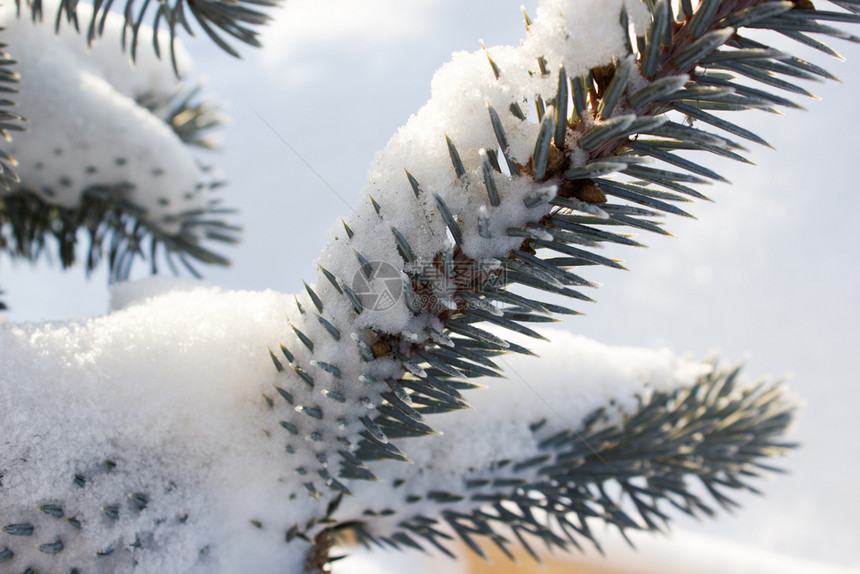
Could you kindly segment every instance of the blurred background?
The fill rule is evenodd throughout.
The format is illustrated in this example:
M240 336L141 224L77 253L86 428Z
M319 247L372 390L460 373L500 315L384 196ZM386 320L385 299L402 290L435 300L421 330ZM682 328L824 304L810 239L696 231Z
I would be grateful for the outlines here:
M857 249L860 244L860 187L850 164L857 160L856 128L860 123L860 48L842 43L833 45L848 61L834 61L807 50L801 56L825 66L843 82L806 86L822 99L801 101L809 112L789 111L784 118L752 111L737 122L764 136L777 151L757 146L750 155L757 167L712 160L710 164L734 183L703 190L716 202L687 205L698 220L669 219L666 226L677 237L640 236L649 249L613 247L605 253L625 260L630 272L590 269L588 278L605 284L594 296L599 302L579 309L588 314L567 321L566 328L606 343L669 348L701 358L716 349L727 363L745 359L747 376L791 377L791 387L806 405L794 436L804 447L780 463L790 474L755 483L765 496L738 496L742 510L700 523L677 516L676 525L795 556L860 568L860 498L857 494L860 423L858 419L860 356ZM225 202L241 211L234 220L245 227L242 245L224 252L234 261L230 269L202 269L207 281L231 289L299 291L302 278L314 278L312 263L324 243L324 232L355 203L374 153L429 98L431 74L456 51L518 42L525 34L519 0L410 0L288 0L264 35L264 50L241 49L244 61L232 60L203 37L186 42L199 75L208 79L208 90L230 104L222 151L206 159L222 168L230 185L223 190ZM61 275L57 265L44 261L34 268L2 258L0 268L8 321L58 320L106 313L109 298L104 270L86 279L81 268ZM537 0L527 0L525 7L533 17Z

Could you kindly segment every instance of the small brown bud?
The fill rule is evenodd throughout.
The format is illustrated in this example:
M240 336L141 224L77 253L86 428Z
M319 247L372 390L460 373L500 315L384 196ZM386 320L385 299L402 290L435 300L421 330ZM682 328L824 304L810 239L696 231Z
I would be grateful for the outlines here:
M371 350L376 358L379 358L385 356L390 352L390 347L381 339L374 342L371 346Z
M577 180L562 184L558 192L558 197L569 198L574 198L587 203L606 203L607 199L604 193L597 184L590 180Z

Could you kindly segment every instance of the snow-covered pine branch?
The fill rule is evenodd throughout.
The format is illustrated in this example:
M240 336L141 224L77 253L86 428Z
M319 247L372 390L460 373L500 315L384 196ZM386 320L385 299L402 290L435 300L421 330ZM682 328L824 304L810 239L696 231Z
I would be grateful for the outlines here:
M556 390L569 420L553 420L518 401L501 410L475 409L476 423L459 422L478 381L504 394L499 355L532 353L518 340L508 340L504 330L539 339L544 336L526 325L575 311L520 290L522 286L583 301L589 281L570 270L619 263L594 251L604 243L638 244L620 232L630 228L666 233L655 219L662 213L685 214L671 203L702 195L693 186L719 176L679 151L698 150L743 160L737 138L759 141L759 137L711 113L793 104L771 90L804 91L781 77L828 77L826 71L748 38L746 28L764 27L824 50L807 32L848 37L825 22L855 22L855 14L804 9L791 3L734 0L691 2L545 1L522 46L458 55L434 79L433 97L377 157L361 207L331 233L315 282L295 298L275 294L173 293L92 321L3 328L3 430L12 450L4 450L2 504L16 516L5 528L5 562L117 569L135 563L141 571L324 568L329 535L344 528L397 546L439 542L451 533L436 529L443 522L468 543L484 535L497 542L510 531L568 546L556 526L589 536L579 518L590 517L624 527L656 527L663 516L658 501L666 498L691 511L704 503L687 490L686 477L700 477L719 502L728 503L715 485L744 488L737 476L753 473L774 450L790 416L778 389L734 392L731 373L708 373L685 361L653 357L645 371L664 365L654 377L636 372L600 402L579 401L565 376ZM492 449L496 429L511 421L519 441L471 470L473 453ZM620 510L606 481L647 497L634 519ZM461 454L444 466L424 454L455 450ZM606 420L587 416L615 400ZM452 477L459 483L430 491L425 486ZM650 443L656 449L639 457L629 454ZM690 127L684 116L712 128ZM658 391L643 392L642 378ZM577 372L571 356L563 369Z
M15 179L5 178L6 187L0 193L0 247L11 256L33 260L54 247L64 268L75 263L78 230L88 233L87 270L92 270L106 256L114 279L124 279L138 255L150 260L154 270L159 250L172 267L174 257L187 267L191 260L223 265L229 262L204 244L213 241L234 241L237 229L221 220L225 211L212 191L220 185L216 174L193 154L192 147L213 147L207 132L222 122L217 105L199 98L199 89L189 89L178 82L172 70L151 51L140 52L133 70L127 55L117 48L123 32L123 18L113 13L103 20L99 45L87 47L72 26L62 26L56 34L51 23L17 18L12 7L5 7L0 15L1 34L17 62L12 66L20 93L14 95L16 115L26 120L12 125L23 127L3 149L14 162ZM190 69L190 58L177 40L175 55L176 72L185 77ZM82 18L93 12L90 6L80 5L78 11Z
M413 456L413 465L392 461L375 465L379 482L346 480L355 495L343 497L323 487L311 498L305 485L316 478L303 467L320 463L301 446L316 443L310 436L288 441L280 405L284 400L273 389L284 384L266 358L265 343L284 333L280 312L289 296L273 293L228 292L189 284L159 296L167 280L155 279L117 288L116 311L102 318L58 324L7 325L0 334L2 428L0 570L28 567L47 572L72 570L164 572L299 572L312 546L304 540L354 527L364 537L405 546L435 538L444 545L449 530L434 521L451 522L478 544L492 531L494 542L508 535L506 525L562 546L557 523L538 521L543 509L580 541L591 535L585 517L619 520L617 492L602 498L597 487L609 470L631 489L656 489L696 514L707 504L692 492L684 496L678 476L665 468L698 467L703 481L739 479L733 469L754 470L736 455L731 467L697 464L701 458L739 448L746 457L773 454L772 433L780 434L789 415L777 389L747 395L752 387L733 388L729 374L664 351L609 347L560 331L544 331L554 342L537 344L541 359L514 355L504 360L508 380L479 380L488 387L466 394L475 408L432 417L441 434L397 442ZM636 446L661 447L661 460L645 460ZM526 372L541 385L531 390L517 375ZM645 510L644 516L662 526L663 519ZM517 508L507 508L499 499L517 501ZM562 488L570 508L559 507ZM532 515L510 520L529 507ZM472 529L483 522L492 530Z
M521 287L587 301L580 288L594 286L573 270L598 265L620 268L620 264L593 249L606 243L639 244L617 230L633 228L666 233L654 219L662 213L686 214L672 203L704 197L693 187L721 177L681 151L696 150L744 160L738 138L763 143L763 139L711 113L794 105L767 86L807 94L772 71L799 78L829 77L825 71L748 38L742 27L768 27L797 38L798 29L845 35L814 20L853 20L854 15L800 10L788 2L705 2L694 11L686 4L657 3L647 12L640 4L543 3L522 46L458 55L434 77L432 100L400 130L375 160L362 205L330 234L330 241L318 263L319 277L286 313L294 333L271 351L276 367L306 383L298 393L288 384L287 407L309 415L284 421L295 437L335 435L348 450L311 447L322 463L306 467L311 492L319 491L320 481L337 490L348 490L340 478L371 478L373 459L407 460L412 454L390 440L432 434L435 424L410 404L415 395L451 392L451 382L494 374L493 354L530 351L499 336L499 329L540 338L527 324L549 321L552 314L574 314L574 310L518 294ZM346 410L357 404L377 406L384 400L390 407L373 415ZM724 70L734 70L764 84L764 88L738 82ZM429 403L429 412L457 410L458 402ZM684 123L685 116L715 129L711 131ZM341 460L337 478L330 471L332 456Z
M554 342L539 344L540 363L522 357L503 364L507 381L493 381L485 391L469 394L474 410L435 416L432 422L440 437L404 440L401 447L412 454L412 465L388 463L377 470L380 479L358 497L347 497L331 515L337 521L327 533L335 540L352 540L344 532L355 536L360 542L399 548L438 549L452 557L451 539L458 537L483 558L486 546L495 544L510 558L521 543L537 562L544 547L570 551L590 542L600 550L600 536L591 530L599 522L611 523L622 532L642 530L664 531L669 525L668 507L675 507L692 516L713 516L715 511L705 492L726 510L738 506L725 491L753 489L748 479L758 476L762 458L784 454L792 445L780 441L795 409L778 385L735 383L739 372L640 349L611 348L557 330L542 331ZM532 388L521 373L541 384Z

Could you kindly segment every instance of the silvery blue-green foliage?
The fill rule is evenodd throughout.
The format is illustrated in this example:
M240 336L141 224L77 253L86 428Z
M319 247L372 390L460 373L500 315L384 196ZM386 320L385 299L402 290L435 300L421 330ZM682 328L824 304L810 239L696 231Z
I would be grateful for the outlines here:
M308 415L285 423L300 436L305 425L337 434L359 449L342 454L340 478L373 478L366 461L408 458L390 440L432 434L432 422L424 415L463 408L462 391L473 377L497 375L499 368L492 357L508 352L529 353L528 348L506 341L501 330L541 338L529 325L553 320L553 316L577 314L574 309L518 294L518 287L567 297L572 304L588 299L581 288L594 286L583 276L594 265L622 267L593 248L605 244L639 245L623 233L629 228L667 234L658 218L664 214L688 215L676 204L704 197L696 186L721 177L702 163L703 158L677 152L696 151L746 161L741 140L765 143L760 137L714 113L796 106L779 91L810 95L794 81L831 75L814 65L750 38L755 29L767 28L811 45L810 32L855 40L827 22L853 22L860 18L852 13L800 9L790 2L709 1L693 10L689 2L652 4L652 24L629 42L630 55L584 75L568 77L563 67L558 74L558 89L552 100L534 99L540 129L530 158L521 164L508 157L506 135L526 120L525 104L498 111L491 106L484 113L498 140L498 148L477 155L477 166L468 166L453 140L447 140L452 178L480 192L487 211L454 212L440 195L426 199L422 183L408 171L402 176L404 192L432 211L452 241L421 266L409 238L388 219L386 202L370 197L367 203L379 218L372 229L388 229L401 259L382 266L361 251L381 239L360 234L344 221L342 237L334 237L366 281L396 282L409 313L403 333L386 326L376 328L367 297L357 294L351 273L321 266L318 280L296 303L292 338L271 351L276 368L312 388L321 383L330 389L327 402L305 404L292 388L280 389L276 403ZM532 189L521 198L526 208L548 206L535 217L505 231L517 245L492 264L472 258L463 250L466 225L482 234L489 224L489 209L500 204L497 189L503 180L523 181ZM327 418L328 405L364 400L387 406L379 414L362 416L357 437L336 430L352 422ZM335 341L338 348L351 346L362 362L362 385L339 381L351 357L325 353ZM320 468L325 485L347 491L338 479ZM490 52L487 66L504 79ZM618 25L626 29L627 17L621 13ZM308 485L314 491L320 486L318 477ZM546 62L535 64L548 75ZM739 82L736 73L754 81Z
M72 266L80 255L76 248L80 231L89 239L84 262L88 273L106 259L112 281L127 278L134 259L148 259L153 272L157 272L157 260L165 261L176 273L178 264L196 274L192 261L218 265L229 265L229 261L204 243L211 242L234 243L239 228L223 220L231 212L216 201L197 201L166 219L152 216L152 210L133 195L137 192L157 196L160 181L141 181L138 174L112 175L102 168L114 162L134 163L126 158L92 157L48 184L32 175L58 159L50 155L62 153L62 143L45 141L47 113L57 106L39 112L40 92L74 90L57 84L48 89L35 81L44 81L34 49L27 45L15 60L15 44L2 57L3 122L0 128L7 139L16 132L20 134L6 146L0 164L4 192L0 192L0 248L12 257L33 260L52 250L64 268ZM54 29L68 43L70 34L79 37L65 49L70 54L97 46L102 54L108 50L125 51L126 66L146 64L146 71L137 70L140 77L151 72L153 57L170 56L162 67L174 69L174 87L138 86L121 94L134 100L139 110L127 110L130 123L144 110L160 120L186 147L214 148L210 132L224 122L219 105L178 81L187 58L177 38L177 27L192 31L186 16L190 11L199 26L231 55L238 55L223 38L224 33L250 45L259 45L254 28L269 19L261 10L275 5L270 2L161 2L156 5L146 2L136 7L130 1L122 14L110 10L112 2L96 2L95 6L64 1L39 2L16 2L17 20L12 14L16 7L3 7L11 27L3 36ZM201 165L198 181L189 195L211 194L224 183L211 166ZM22 148L47 150L43 157L16 170ZM81 178L87 187L76 202L60 199ZM7 107L17 105L39 117L25 118ZM145 46L146 55L139 48L142 33L151 36L152 46ZM69 122L78 121L79 111L68 109ZM152 27L143 23L145 13L153 15ZM44 48L49 51L52 43L45 35ZM177 198L158 199L166 205ZM151 172L165 171L156 164ZM27 131L40 132L39 137L29 135Z
M280 0L178 0L158 2L152 5L148 0L137 6L133 0L127 0L122 11L124 20L122 40L122 49L128 49L133 61L140 43L140 32L146 30L155 51L159 56L163 48L157 36L159 29L166 29L169 35L168 51L175 70L177 69L175 40L180 29L193 36L192 22L196 22L217 45L232 56L239 57L238 53L223 36L225 35L255 47L261 46L256 28L265 24L270 19L265 10L278 5ZM102 36L108 14L113 5L113 0L95 0L92 11L85 17L78 18L78 0L61 0L54 13L46 14L55 21L58 29L62 25L73 26L85 36L87 44L91 44ZM43 18L45 14L42 0L14 0L18 10L29 10L34 20ZM141 27L148 13L152 19L152 25ZM194 19L189 21L188 13Z
M637 230L666 234L659 219L663 214L688 215L678 204L701 198L700 184L724 179L705 164L708 153L745 162L748 142L766 144L764 139L725 117L727 112L798 107L791 95L811 96L798 82L833 77L824 69L769 45L757 32L765 29L829 54L836 52L811 35L858 41L833 23L857 23L860 6L854 2L832 2L844 11L818 10L809 2L705 1L695 6L690 2L648 2L651 20L646 29L632 28L626 11L619 14L618 23L628 41L628 55L585 73L568 74L564 67L539 56L531 73L557 79L557 91L550 97L538 95L499 109L488 102L484 120L494 131L497 145L478 150L459 147L456 139L440 134L449 155L453 193L429 189L407 164L399 194L414 195L415 210L441 238L441 249L427 256L426 236L405 229L399 204L375 191L321 257L318 278L289 315L295 337L271 351L276 368L286 374L272 400L291 436L288 449L307 450L305 436L337 436L338 447L310 446L320 464L303 467L308 491L314 496L324 488L350 493L349 480L375 479L374 460L408 461L411 453L398 447L398 440L434 434L432 414L464 408L464 393L476 377L496 377L500 370L494 356L512 352L528 354L529 349L505 339L504 331L541 338L531 326L576 313L575 303L590 299L581 290L593 286L586 277L590 266L623 267L593 248L606 244L637 245L624 231ZM463 497L443 490L431 493L438 503L438 515L422 513L393 533L374 536L372 518L345 525L367 540L380 540L394 546L440 545L445 536L437 527L444 522L475 549L474 537L486 536L503 546L496 524L535 535L552 545L567 545L551 526L553 517L596 515L621 527L655 527L657 501L670 492L687 502L679 504L691 511L699 504L681 478L707 468L705 484L719 502L727 502L716 486L745 487L737 477L753 472L750 459L731 472L723 445L705 448L678 476L663 484L623 488L626 495L644 495L637 521L618 511L619 499L601 487L629 473L641 479L662 473L627 461L591 482L576 472L586 459L576 452L578 436L544 444L559 449L533 460L506 461L513 465L546 464L546 482L528 483L506 476L473 512L447 513L444 506ZM739 449L755 458L774 448L769 431L786 427L785 405L773 394L763 402L774 409L737 405L738 414L750 424L743 436L768 436L761 449L749 442ZM378 319L364 294L386 295L386 290L402 292L407 318ZM534 113L539 127L528 158L517 159L508 134L519 131ZM663 433L658 427L648 427L645 450L667 444L689 453L693 445ZM498 239L499 227L515 245L502 254L482 252L474 245ZM374 252L388 231L400 258L380 264ZM493 210L511 201L510 189L525 181L517 190L527 215ZM486 66L500 82L516 83L489 49ZM374 413L344 417L342 403L378 406ZM359 279L389 285L356 293L355 269ZM701 401L692 411L707 410L706 392L687 394L685 401ZM543 300L540 292L568 297L568 306ZM353 355L328 351L333 340L348 348L354 342ZM467 207L449 205L457 194L470 194ZM588 537L584 521L570 526L563 517L561 523ZM331 459L339 457L340 473L332 472ZM290 536L300 535L307 527L298 523ZM650 413L647 404L632 420ZM555 455L568 464L547 463ZM515 500L516 510L501 502Z
M547 433L545 419L536 420L530 428L539 443L538 453L525 459L510 459L503 450L492 468L470 470L464 478L465 489L443 485L422 495L410 495L398 521L395 528L379 529L373 519L392 507L391 501L367 509L366 520L334 525L331 532L334 537L351 530L362 543L399 548L434 547L454 558L449 545L454 533L479 555L486 558L481 541L495 543L509 558L519 543L540 563L540 552L531 546L536 543L564 551L580 549L586 540L600 550L600 537L591 531L595 523L607 522L624 531L649 530L662 533L669 526L671 509L696 517L713 517L716 511L697 489L701 488L727 511L739 506L726 492L757 489L749 483L764 471L779 471L762 460L784 454L794 446L780 439L793 417L794 407L778 386L764 383L738 391L734 385L740 369L715 368L690 386L670 392L660 391L640 396L637 408L616 421L604 407L589 414L580 428ZM471 501L473 509L450 508L464 501Z
M578 313L574 308L593 284L586 278L590 266L622 267L595 249L605 244L640 245L625 233L636 229L663 234L662 214L688 215L677 204L703 197L698 186L721 177L706 165L707 153L746 162L744 140L760 144L765 140L724 117L725 112L797 106L786 94L809 95L796 81L832 77L823 69L769 45L755 33L766 29L818 50L836 54L811 34L857 41L833 24L860 20L860 1L831 0L837 11L820 10L807 1L714 0L669 2L647 3L647 17L612 13L624 50L612 63L575 71L549 54L536 54L527 72L488 51L481 63L501 87L553 83L552 94L534 92L500 107L489 100L479 119L494 143L475 148L443 133L434 136L450 162L438 181L430 181L408 164L379 178L398 178L395 191L381 186L335 234L319 262L319 276L287 308L289 331L270 351L275 383L263 397L269 417L278 422L285 467L301 477L284 504L315 508L283 533L286 544L302 544L307 570L325 571L333 538L344 532L395 547L434 546L448 552L448 541L456 536L480 554L482 538L507 549L515 541L530 549L534 539L569 550L592 536L592 521L604 521L623 529L662 529L669 505L691 514L713 513L690 482L698 482L722 507L734 504L724 491L751 488L746 479L769 467L765 459L790 447L779 440L791 419L791 405L777 387L735 389L736 371L715 368L687 387L644 395L634 408L610 414L598 409L578 427L549 433L543 420L527 421L538 449L527 458L501 456L488 467L464 470L462 483L400 497L419 474L433 475L431 466L405 465L435 433L433 415L463 410L476 379L500 376L499 355L532 352L503 333L542 339L534 326ZM103 498L123 501L99 506L97 520L129 526L154 500L178 496L172 482L137 489L136 474L111 459L73 462L87 467L71 478L84 497L106 475L118 477ZM61 561L72 555L70 537L41 540L41 528L87 528L53 502L31 510L31 517L1 526L7 537L0 545L0 568L17 566L14 556L33 550ZM163 532L181 528L187 518L181 511L140 528L121 553L110 547L69 568L130 568L142 554L170 539ZM362 498L362 491L377 480L392 493L390 508ZM567 297L563 306L541 294Z

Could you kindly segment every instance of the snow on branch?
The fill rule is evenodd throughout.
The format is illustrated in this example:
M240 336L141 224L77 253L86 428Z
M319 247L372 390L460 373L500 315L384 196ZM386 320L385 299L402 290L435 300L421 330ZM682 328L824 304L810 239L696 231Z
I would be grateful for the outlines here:
M56 241L60 261L67 267L75 262L76 231L86 229L90 242L86 264L89 271L106 255L114 278L126 278L133 259L146 253L154 268L158 247L188 266L189 258L222 265L228 261L201 244L208 240L234 241L236 229L222 222L212 190L218 185L217 176L191 153L189 146L213 147L207 132L222 122L217 106L199 98L199 89L189 90L178 83L170 67L150 53L140 56L133 70L127 57L111 46L101 44L88 49L72 27L62 27L57 35L49 25L17 18L9 7L0 16L3 38L16 51L16 73L23 77L15 113L26 118L25 131L16 134L6 150L15 163L16 178L0 194L0 221L3 247L10 255L34 259L50 247L51 239ZM122 18L112 14L105 19L102 32L107 40L118 40L122 33ZM177 43L177 66L184 76L190 68L190 58ZM82 5L77 9L84 15L89 7Z
M508 557L519 541L538 562L540 557L530 544L571 551L587 541L601 549L599 538L591 530L598 521L616 526L621 532L643 530L662 531L668 527L671 506L693 516L714 516L714 508L698 491L706 492L721 506L731 510L736 504L724 491L754 489L748 481L761 473L763 459L783 454L793 446L780 440L792 418L793 404L778 385L739 383L738 371L676 357L667 352L605 346L561 331L544 331L554 342L539 344L540 366L522 356L505 363L506 381L493 381L486 389L472 393L474 410L434 417L437 436L404 441L404 449L413 454L413 465L390 463L378 474L383 479L366 490L361 499L345 499L331 516L336 522L330 533L338 540L348 531L360 542L397 548L440 549L451 556L451 533L463 539L472 550L485 557L481 542L497 544Z
M162 286L124 286L127 301L106 317L69 323L4 326L0 348L0 429L7 444L0 460L3 533L0 561L46 569L99 567L148 571L324 571L336 533L347 531L394 546L439 546L455 535L481 553L481 537L504 547L514 538L528 547L535 538L566 549L592 537L589 523L600 520L624 529L661 529L667 504L693 514L712 510L687 484L697 480L718 504L732 505L724 490L750 488L745 479L790 445L780 443L792 410L779 387L738 386L735 371L716 369L663 353L611 350L560 334L541 361L530 357L534 344L550 335L538 325L572 314L594 284L583 276L595 265L624 268L601 248L606 245L640 246L629 231L664 232L661 215L686 215L676 204L702 197L700 185L721 178L687 150L745 160L738 138L763 143L760 137L725 119L723 112L797 105L776 91L806 95L795 80L829 76L825 71L751 37L760 27L824 50L808 33L855 40L828 23L860 20L852 3L833 2L847 12L811 11L806 3L718 0L642 3L632 0L545 0L520 47L490 47L473 54L459 54L434 78L432 98L376 157L360 207L331 231L314 280L297 296L181 289L143 301ZM526 383L535 396L516 395L504 375ZM633 500L634 509L621 507L620 494Z
M304 453L284 451L285 430L279 412L265 397L281 401L271 390L282 383L266 359L265 343L284 331L279 314L288 296L274 293L227 292L184 282L165 291L165 279L120 288L124 307L104 317L60 324L8 325L0 334L0 399L3 442L0 541L0 568L26 566L47 572L63 568L126 570L134 563L139 571L297 572L310 547L301 538L313 538L331 522L313 526L336 496L307 497ZM559 331L551 331L553 342L538 346L542 359L510 357L505 367L509 380L481 380L488 388L468 393L474 409L435 417L440 435L400 442L413 454L413 465L391 462L378 467L380 482L351 482L355 496L345 498L327 518L393 544L428 534L436 517L459 524L477 519L479 507L526 494L520 486L531 485L543 497L527 496L536 509L555 499L543 481L570 475L569 502L577 512L598 516L609 510L591 491L610 468L627 464L650 482L641 488L665 491L661 481L677 480L659 467L698 464L703 481L756 469L739 459L728 466L706 464L714 447L745 449L752 461L766 450L770 434L749 435L750 423L772 422L770 433L779 434L786 421L779 398L764 408L763 393L733 386L726 373L664 351L609 347ZM662 443L664 458L656 462L638 459L636 444ZM680 502L696 512L705 502L678 494ZM657 418L667 436L649 434ZM716 422L724 436L706 432ZM710 404L705 418L692 412ZM565 405L561 413L547 405Z
M337 436L338 448L312 447L318 462L306 467L309 492L353 490L343 479L374 479L374 460L411 460L399 440L432 435L437 427L429 414L463 409L461 390L470 388L470 378L499 376L498 354L531 352L527 346L507 339L509 333L542 339L532 325L554 320L552 315L573 315L593 284L585 276L593 265L623 268L619 261L600 249L605 245L641 246L627 231L643 230L666 234L659 219L662 214L688 215L676 204L704 197L697 188L721 177L684 152L693 150L746 161L737 137L763 142L758 136L712 114L795 104L771 91L772 86L798 94L805 91L765 69L805 79L827 73L785 53L752 45L742 26L828 31L816 18L836 19L835 13L798 10L790 3L707 2L687 12L685 3L658 2L647 11L639 3L546 2L528 25L528 38L518 47L491 47L473 54L459 54L435 75L431 100L398 132L373 162L363 200L352 215L329 231L329 243L318 261L318 276L286 311L292 333L270 348L275 368L283 372L287 407L307 416L291 415L283 422L294 436ZM744 72L764 84L761 89L738 83L722 70L735 67L735 59L743 60ZM567 297L566 305L544 301L545 293ZM604 39L602 44L588 40L591 30ZM333 458L342 466L336 475L330 469Z

